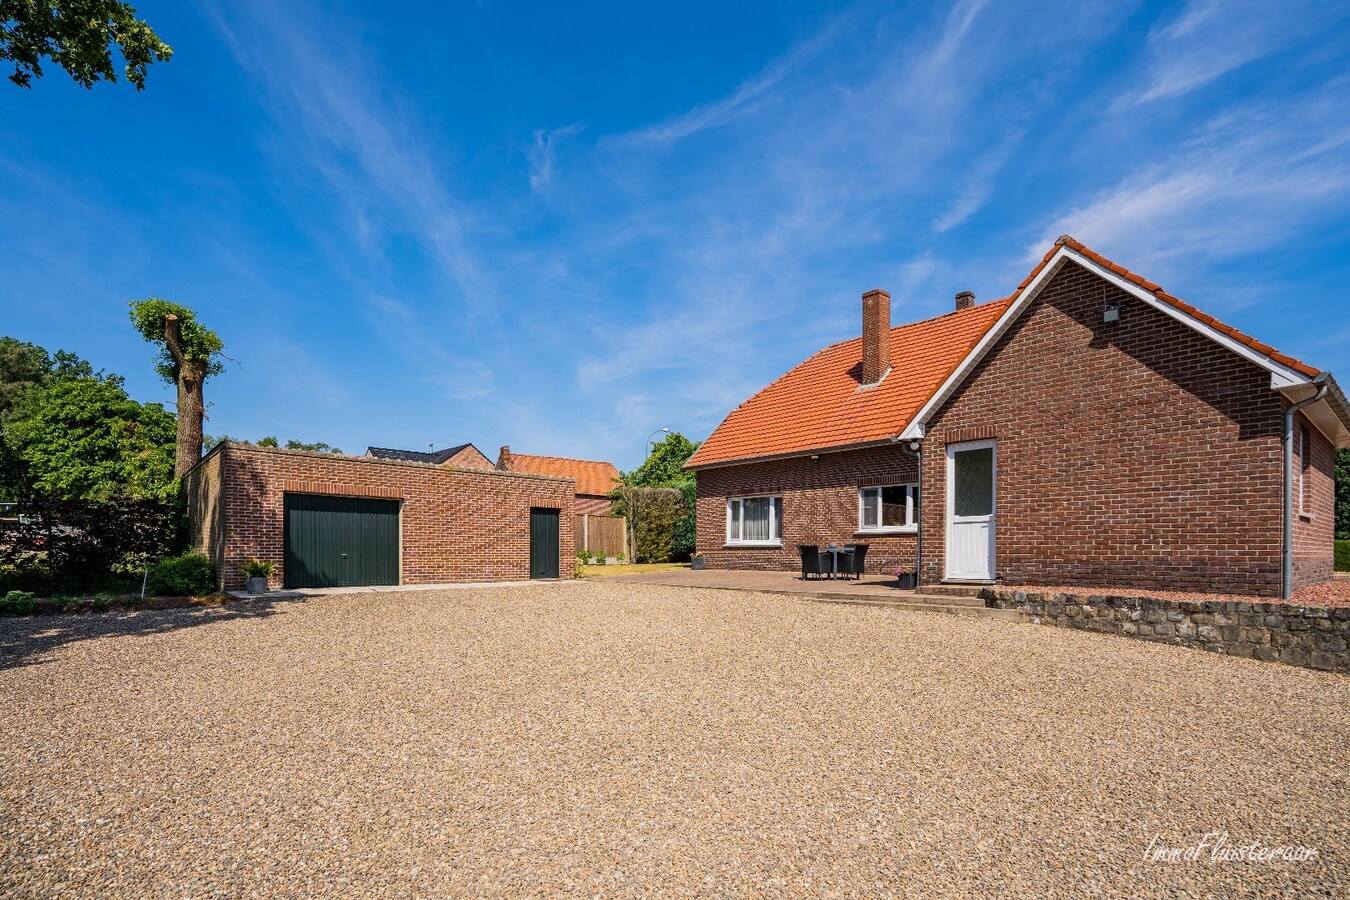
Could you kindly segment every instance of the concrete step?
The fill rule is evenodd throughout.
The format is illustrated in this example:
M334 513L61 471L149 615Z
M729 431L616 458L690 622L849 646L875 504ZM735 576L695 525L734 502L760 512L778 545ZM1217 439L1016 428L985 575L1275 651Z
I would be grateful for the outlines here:
M923 585L920 589L925 593L940 596L978 597L985 585L953 584L940 583L935 585Z
M856 596L835 596L819 594L815 595L797 595L814 602L891 608L913 611L969 616L1008 622L1027 622L1030 618L1028 614L1015 609L1000 609L971 604L942 602L944 598L902 599L880 598L867 598Z

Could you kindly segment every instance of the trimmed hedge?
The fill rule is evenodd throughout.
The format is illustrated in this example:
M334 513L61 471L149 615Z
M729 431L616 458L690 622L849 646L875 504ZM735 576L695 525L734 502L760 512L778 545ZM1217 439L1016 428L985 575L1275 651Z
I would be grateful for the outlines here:
M213 564L204 556L195 552L189 552L178 556L160 560L150 567L146 580L146 594L153 596L195 596L215 593L215 574Z
M1337 540L1335 543L1335 562L1334 567L1336 571L1345 572L1350 572L1350 540Z

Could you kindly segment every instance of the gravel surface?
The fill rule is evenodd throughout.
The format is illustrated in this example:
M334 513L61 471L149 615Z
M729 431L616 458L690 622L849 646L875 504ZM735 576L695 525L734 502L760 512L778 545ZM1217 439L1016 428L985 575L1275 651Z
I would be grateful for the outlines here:
M443 895L933 895L970 894L1188 896L1284 893L1345 896L1350 889L1349 678L1066 630L736 592L585 582L534 589L367 594L239 604L213 609L0 620L0 894L12 896ZM1229 845L1306 845L1319 853L1306 862L1145 861L1147 847L1186 847L1225 830Z

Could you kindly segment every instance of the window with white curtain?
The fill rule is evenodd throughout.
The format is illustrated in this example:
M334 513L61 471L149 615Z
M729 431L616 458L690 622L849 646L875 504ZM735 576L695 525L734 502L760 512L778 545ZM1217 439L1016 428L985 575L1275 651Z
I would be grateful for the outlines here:
M859 531L881 532L892 531L914 531L917 527L918 499L918 484L904 484L861 488L859 492L860 526Z
M727 543L732 544L782 544L782 498L777 496L754 497L732 498L727 501Z

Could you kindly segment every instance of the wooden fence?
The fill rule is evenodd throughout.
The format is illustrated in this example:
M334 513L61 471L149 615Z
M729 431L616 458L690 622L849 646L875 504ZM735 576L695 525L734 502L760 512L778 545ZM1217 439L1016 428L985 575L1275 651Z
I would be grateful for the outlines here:
M620 516L580 514L575 517L576 547L578 551L587 550L593 553L603 553L607 557L615 557L621 554L626 555L626 519Z

